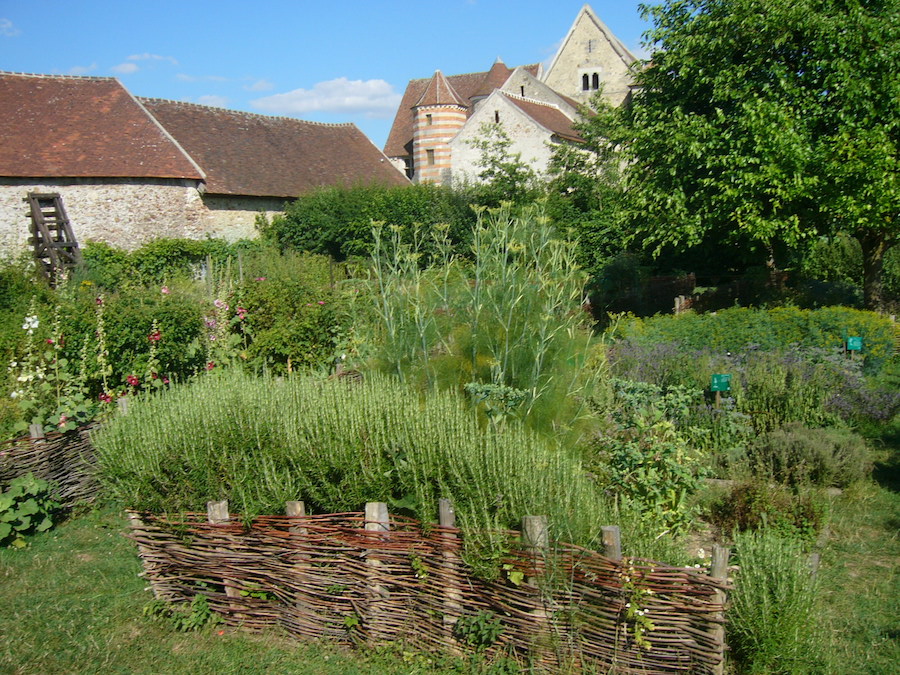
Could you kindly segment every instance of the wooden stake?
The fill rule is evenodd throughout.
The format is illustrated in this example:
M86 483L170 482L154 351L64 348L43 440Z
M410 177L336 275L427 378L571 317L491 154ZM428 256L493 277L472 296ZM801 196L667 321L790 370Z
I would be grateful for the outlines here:
M448 544L442 552L444 571L447 582L444 587L443 614L442 623L447 643L452 645L454 640L454 629L456 623L463 612L462 595L456 586L456 581L459 576L459 559L455 552L455 547L449 543L457 541L457 535L452 532L445 532L441 535ZM439 525L444 528L456 528L456 519L451 500L443 498L439 500ZM455 654L460 652L453 647Z
M621 537L619 526L603 526L601 529L602 540L604 552L603 555L611 560L618 562L622 560Z
M728 560L730 553L729 549L718 545L713 546L710 574L712 578L723 580L727 579ZM720 654L720 661L713 669L713 675L723 675L725 666L725 640L724 611L714 613L715 617L723 622L715 625L712 632L715 643ZM711 600L724 608L727 598L725 592L721 590L716 590Z
M207 502L207 510L208 522L212 524L225 524L229 522L230 518L227 499L222 501L211 501ZM230 598L241 598L239 589L233 581L227 578L223 578L224 585L226 596ZM231 606L232 611L237 607Z

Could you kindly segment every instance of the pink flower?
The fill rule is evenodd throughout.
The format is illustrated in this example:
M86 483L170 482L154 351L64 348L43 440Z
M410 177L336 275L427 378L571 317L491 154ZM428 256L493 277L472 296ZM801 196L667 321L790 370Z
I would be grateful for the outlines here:
M98 306L103 305L103 300L101 296L98 296L96 299L96 303Z
M215 362L211 361L207 363L206 368L207 371L211 371L215 366Z
M242 321L244 320L247 313L246 309L241 307L237 307L236 310L238 319Z
M112 401L112 397L109 393L103 392L98 397L101 402L107 403L111 403Z
M213 329L216 327L216 323L215 319L207 317L205 319L205 323L207 327L208 328Z
M257 277L256 276L255 281L259 282L267 280L266 279L266 277Z
M139 379L134 375L131 375L127 376L126 380L128 384L129 385L133 387L137 387L141 384L140 383Z
M213 304L216 308L227 311L229 308L228 304L223 301L219 299L216 299Z
M164 385L168 385L170 381L167 377L163 376L162 381Z
M169 286L164 286L161 288L161 292L163 295L167 295L170 294L170 289L167 287Z
M58 427L60 428L64 427L68 420L67 416L63 414L64 415L61 415L59 420Z
M324 302L326 301L320 301L322 300L318 301L318 304L321 305L327 304Z
M210 333L207 338L211 341L215 341L217 339L215 334L214 333Z
M158 330L148 335L148 339L152 342L159 342L161 339L161 332Z

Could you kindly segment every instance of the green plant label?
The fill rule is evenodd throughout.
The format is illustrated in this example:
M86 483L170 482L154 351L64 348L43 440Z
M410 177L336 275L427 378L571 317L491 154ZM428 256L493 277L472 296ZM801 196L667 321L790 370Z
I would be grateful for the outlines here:
M713 392L730 391L731 389L731 384L732 374L712 374L710 390Z
M863 340L861 336L852 336L847 338L846 343L846 347L848 351L862 351Z

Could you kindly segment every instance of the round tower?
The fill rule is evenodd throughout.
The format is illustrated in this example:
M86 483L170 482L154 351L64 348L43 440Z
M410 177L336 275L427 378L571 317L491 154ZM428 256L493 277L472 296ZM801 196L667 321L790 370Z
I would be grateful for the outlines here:
M438 70L429 82L425 90L413 109L414 120L412 161L413 165L413 180L418 183L427 182L439 184L449 182L452 166L449 142L463 126L467 119L468 106L455 91L445 76Z

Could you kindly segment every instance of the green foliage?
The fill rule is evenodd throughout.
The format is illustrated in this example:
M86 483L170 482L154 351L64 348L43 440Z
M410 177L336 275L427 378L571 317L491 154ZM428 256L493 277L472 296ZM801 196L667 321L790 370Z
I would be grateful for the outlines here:
M849 430L840 428L822 429L808 428L798 424L791 424L764 434L748 447L747 454L750 473L761 480L771 480L791 486L813 485L823 487L833 486L844 487L870 477L872 465L867 446L863 438Z
M501 123L483 123L479 129L478 135L468 143L480 153L476 164L479 168L478 178L482 181L477 188L478 202L481 206L498 207L503 200L515 203L526 203L532 201L537 195L537 174L531 166L522 161L520 153L510 153L512 141Z
M538 206L516 210L505 204L501 209L481 211L473 236L474 261L468 266L454 256L443 228L433 233L438 262L425 270L418 265L424 253L417 247L403 243L401 228L375 228L373 305L376 311L369 339L383 368L419 385L460 388L469 383L489 384L527 392L515 413L539 429L570 428L586 411L586 400L599 373L590 335L582 326L581 297L584 279L575 261L573 244L560 238Z
M504 629L499 617L486 609L475 614L462 616L456 622L453 629L454 636L459 640L464 642L478 651L483 651L493 645L498 640Z
M747 481L736 483L733 488L710 506L709 520L724 532L737 532L755 531L767 528L782 537L797 541L807 546L815 540L827 522L827 506L821 494L812 489L791 489L784 486L773 485L762 479L752 479Z
M531 434L516 424L499 430L482 428L462 397L453 392L433 392L424 398L392 379L372 373L356 383L310 377L256 378L227 370L133 402L127 416L116 416L94 437L104 479L113 497L130 506L160 512L194 511L210 500L229 499L234 509L250 515L281 512L284 502L302 497L313 512L358 511L367 501L404 502L407 512L429 523L436 520L438 498L451 498L462 527L473 536L467 539L478 553L469 559L484 570L494 564L485 550L502 549L502 541L489 533L516 526L525 513L547 514L558 538L588 544L594 540L601 525L618 521L625 532L623 539L640 556L654 549L626 513L616 517L598 485L584 471L580 462L552 441Z
M634 98L612 121L599 114L596 123L615 146L623 149L629 197L628 217L636 240L659 253L665 246L689 247L709 240L772 251L782 244L792 246L833 229L847 231L860 242L865 263L865 304L872 309L882 308L883 300L881 274L884 252L897 241L898 188L896 178L900 99L900 76L892 64L900 60L900 16L897 3L832 0L668 0L643 11L655 24L645 37L653 47L652 66L638 70Z
M391 188L380 186L365 186L325 188L303 196L287 206L283 216L276 216L263 230L263 237L280 248L328 255L337 260L343 260L355 256L369 256L373 245L372 222L384 222L403 227L411 233L416 225L427 229L438 224L447 224L450 240L461 252L465 248L475 216L468 204L477 200L468 192L429 184L422 184L400 188Z
M862 336L864 345L863 354L868 372L876 372L893 353L894 345L893 328L889 318L871 312L842 307L830 307L814 310L805 310L789 307L762 310L736 307L709 314L683 313L676 315L659 315L645 319L630 317L619 320L613 328L618 336L631 338L643 344L677 342L683 349L696 350L706 349L716 352L743 352L751 345L761 350L771 351L783 349L795 344L806 348L839 349L847 336Z
M664 533L681 533L690 528L693 516L689 499L699 488L703 475L702 458L677 431L673 423L664 419L658 411L638 414L620 425L600 441L603 462L607 465L608 481L612 489L624 500L633 504L653 527Z
M26 546L25 535L49 530L53 525L53 518L61 506L51 498L52 486L45 480L29 475L19 477L12 480L5 491L0 492L0 546L12 546L18 549Z
M220 622L221 618L213 612L205 595L199 593L194 596L189 604L185 603L178 605L162 600L155 600L147 604L144 609L144 616L169 622L177 632L193 632L209 626L213 626Z
M735 583L735 589L730 595L731 605L727 614L727 642L744 671L752 673L801 673L822 672L822 660L817 634L819 622L818 585L800 545L769 530L735 535L735 546L739 568Z

